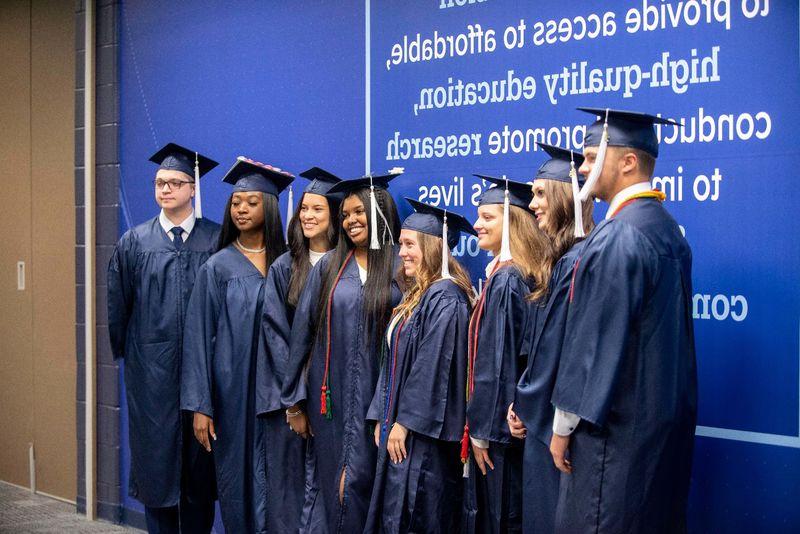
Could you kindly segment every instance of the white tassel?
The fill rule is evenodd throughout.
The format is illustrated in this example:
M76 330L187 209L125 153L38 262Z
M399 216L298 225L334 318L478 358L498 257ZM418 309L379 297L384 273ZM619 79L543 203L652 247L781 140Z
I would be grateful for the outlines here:
M513 260L510 248L510 209L509 192L507 182L504 194L503 211L503 223L501 235L501 247L498 262L504 262Z
M597 181L601 174L606 154L609 139L608 132L608 107L607 109L601 139L594 165L583 187L580 192L580 200L584 202L588 200Z
M289 227L291 220L293 216L293 206L294 202L293 197L293 190L291 185L289 185L288 190L288 202L286 224L286 239L288 244L289 234Z
M370 203L370 244L369 248L373 250L379 250L380 246L378 236L377 203L374 191L374 186L372 183L372 178L370 175L370 191L369 195Z
M202 205L201 196L200 181L199 158L197 151L195 154L194 179L195 177L195 215L197 219L202 218Z
M582 204L579 195L580 189L579 187L577 173L575 167L574 159L571 159L570 166L570 175L572 188L574 209L574 237L579 238L585 237L585 234L583 226ZM572 151L570 151L571 156L572 158Z
M448 234L447 213L445 209L443 221L442 240L443 241L442 248L442 255L441 278L444 279L452 279L449 269L449 257Z

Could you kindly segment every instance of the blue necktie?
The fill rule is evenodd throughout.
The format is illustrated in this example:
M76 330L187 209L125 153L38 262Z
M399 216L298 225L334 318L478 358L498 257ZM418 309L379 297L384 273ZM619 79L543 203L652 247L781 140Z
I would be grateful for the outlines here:
M179 226L175 226L170 230L174 237L173 242L177 250L181 250L183 246L183 237L182 239L183 228Z

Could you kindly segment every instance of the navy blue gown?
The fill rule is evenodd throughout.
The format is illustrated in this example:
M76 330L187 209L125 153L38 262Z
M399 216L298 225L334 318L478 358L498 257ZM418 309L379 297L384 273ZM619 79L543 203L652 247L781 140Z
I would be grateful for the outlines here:
M463 291L452 280L440 280L429 287L410 316L395 327L367 418L381 426L381 443L378 452L377 469L365 533L453 533L459 531L462 509L462 465L460 459L460 446L465 416L464 396L467 355L467 334L469 319L469 302ZM398 464L392 463L386 448L388 435L395 421L409 430L406 440L407 458Z
M514 265L505 265L498 268L488 280L484 289L486 293L479 329L474 368L474 387L467 408L467 421L471 437L489 441L489 454L495 469L488 468L486 477L481 473L470 454L469 476L465 491L465 504L464 531L468 533L484 533L517 532L521 529L522 501L522 441L511 436L506 420L507 409L514 399L516 384L526 365L527 357L525 351L526 325L533 321L528 315L536 313L537 305L526 300L533 288L533 281L526 280Z
M353 256L345 267L332 299L331 324L330 399L332 404L330 420L321 413L320 393L325 369L326 349L325 335L315 340L316 311L325 271L331 255L327 254L311 270L297 307L292 326L290 353L282 397L284 407L304 402L313 434L311 446L316 463L315 480L307 482L305 506L301 528L303 532L348 533L360 532L364 527L369 506L376 464L376 450L371 430L365 421L376 386L380 367L380 356L368 341L363 306L364 290L360 279L356 260ZM400 301L401 293L394 281L392 287L392 308ZM341 506L339 496L339 483L343 471L346 476Z
M569 452L573 470L571 475L562 475L555 532L673 533L686 531L686 513L696 420L697 383L692 317L691 251L674 220L656 199L638 199L623 207L615 217L598 225L586 241L575 268L561 361L552 399L555 406L578 415L583 419L572 435Z
M287 252L277 258L269 267L264 292L264 304L260 320L260 335L256 366L256 412L262 424L265 438L265 461L267 505L267 531L272 532L297 532L300 522L304 497L306 441L292 432L286 421L286 416L281 404L281 388L288 358L288 349L293 311L286 301L291 277L291 254Z
M560 471L555 467L549 448L552 432L554 410L551 403L551 398L564 339L570 284L574 265L583 247L582 241L572 246L556 263L552 272L549 296L545 307L536 314L536 323L528 325L526 333L530 336L531 348L527 350L528 362L517 386L514 410L517 416L526 426L527 436L524 442L523 463L523 532L535 534L540 533L548 534L553 533L558 496Z
M129 494L148 507L163 508L178 505L182 489L182 468L185 478L183 486L194 483L201 486L201 494L209 483L213 486L213 464L211 458L193 438L189 420L183 425L180 407L180 382L184 316L197 272L216 248L220 226L208 219L198 218L180 252L169 238L156 217L127 231L116 245L107 271L109 332L114 357L125 357L124 376L129 416L129 427L131 460ZM213 502L213 487L209 499Z
M181 409L205 414L213 419L217 437L211 444L215 462L217 486L223 523L227 532L267 532L267 499L264 460L264 436L255 414L255 357L264 292L265 277L232 243L212 256L200 269L189 304L186 319L181 388Z

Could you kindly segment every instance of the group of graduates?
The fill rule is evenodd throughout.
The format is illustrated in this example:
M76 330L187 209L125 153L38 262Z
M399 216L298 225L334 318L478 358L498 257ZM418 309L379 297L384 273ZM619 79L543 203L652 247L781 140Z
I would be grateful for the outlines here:
M277 197L295 178L278 168L240 156L223 179L233 187L220 226L201 216L200 179L216 162L173 143L150 158L160 166L153 183L161 215L123 234L108 267L109 332L115 356L124 358L131 455L130 494L143 503L149 532L210 532L217 498L228 533L502 533L672 533L684 531L696 415L696 371L691 309L691 251L678 226L662 205L664 194L649 187L659 147L654 124L676 124L644 113L582 107L599 118L585 130L583 153L541 144L548 156L530 182L476 175L485 186L474 225L455 212L407 199L414 212L401 222L388 185L400 172L343 180L317 167L300 174L309 180L284 233ZM463 234L477 235L479 247L491 254L482 291L477 295L467 273L450 252ZM610 203L604 220L594 225L594 199Z

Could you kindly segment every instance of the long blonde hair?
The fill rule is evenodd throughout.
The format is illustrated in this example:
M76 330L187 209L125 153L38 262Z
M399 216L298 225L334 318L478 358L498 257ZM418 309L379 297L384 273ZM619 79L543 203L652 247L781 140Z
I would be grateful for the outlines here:
M399 305L393 311L393 316L400 315L404 319L408 318L417 306L428 288L435 282L441 279L442 255L442 240L443 239L417 231L417 241L422 253L421 261L413 278L405 277L402 266L398 274L398 278L406 279L408 289ZM448 252L448 267L454 282L468 297L472 291L470 279L462 265Z
M524 278L534 280L535 286L528 299L537 302L547 296L552 268L552 244L550 239L544 232L539 229L534 215L529 211L520 207L511 205L510 210L510 225L509 230L511 251L513 258L513 265L520 271Z

